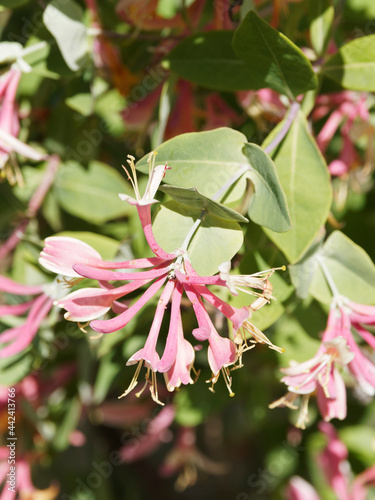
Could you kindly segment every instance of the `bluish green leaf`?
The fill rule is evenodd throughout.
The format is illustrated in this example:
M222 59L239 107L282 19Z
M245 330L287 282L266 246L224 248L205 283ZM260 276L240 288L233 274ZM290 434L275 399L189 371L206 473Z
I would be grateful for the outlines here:
M339 293L358 303L371 304L375 304L375 266L367 253L359 246L339 231L335 231L327 240L319 254L319 258L323 260L324 265L331 277ZM321 267L317 265L309 291L317 300L329 304L332 298L332 293Z
M156 149L156 163L161 164L167 163L170 168L163 179L165 183L187 188L196 187L204 196L212 197L239 169L248 164L248 160L243 151L243 147L247 140L243 134L229 128L219 128L211 131L187 133L180 135L165 142ZM235 185L220 201L226 204L240 200L246 190L246 180L244 175ZM148 154L137 162L137 168L143 172L147 173L149 169L147 161Z

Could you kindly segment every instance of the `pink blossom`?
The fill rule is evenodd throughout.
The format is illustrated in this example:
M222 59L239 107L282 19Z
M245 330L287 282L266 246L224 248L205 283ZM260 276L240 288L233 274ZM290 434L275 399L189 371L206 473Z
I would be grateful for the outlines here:
M14 151L29 158L39 161L46 158L46 156L38 152L18 139L17 138L20 128L16 102L16 94L21 75L21 71L13 67L0 78L0 170L4 168L9 159L11 152Z
M190 263L188 253L180 248L171 253L165 252L155 240L151 223L151 205L157 202L155 195L167 169L166 165L154 165L154 154L149 157L150 174L145 193L141 196L139 191L134 158L129 155L128 162L132 174L126 171L135 191L135 198L125 195L119 197L136 207L146 239L156 257L120 262L107 262L90 246L72 238L58 237L48 238L41 254L40 263L49 270L70 276L96 280L99 287L81 288L56 301L56 305L66 310L65 318L71 321L90 322L90 327L100 333L111 333L125 327L144 306L160 292L153 322L144 346L129 358L127 365L138 364L132 382L122 396L129 394L138 385L138 376L143 365L146 369L145 384L137 395L139 396L148 385L152 398L159 403L156 373L163 373L169 390L193 382L190 374L194 361L194 348L184 336L180 307L183 293L187 295L195 313L198 325L192 332L194 338L200 342L208 340L208 363L212 372L210 382L215 385L221 372L230 395L232 395L230 371L238 360L240 367L243 353L257 343L263 343L274 349L281 350L272 344L263 333L250 322L251 314L272 300L272 285L268 279L274 273L274 269L252 275L229 276L230 263L222 264L217 276L199 276ZM239 290L255 295L255 301L247 307L235 308L209 290L210 284L226 288L234 294ZM206 309L204 301L215 308L233 324L233 339L220 336ZM170 302L171 308L168 333L162 356L158 353L159 334L165 312ZM121 301L130 293L143 287L147 287L133 304ZM112 310L114 317L103 317ZM250 336L250 346L246 341Z
M293 363L290 367L280 369L286 375L281 379L288 387L288 394L270 405L271 409L280 406L288 406L291 408L296 408L293 404L298 395L301 395L303 400L299 418L297 423L297 427L305 428L305 422L308 421L307 408L310 395L316 392L319 409L324 419L328 421L334 418L344 419L346 416L346 394L344 382L336 366L344 366L349 364L355 355L350 351L344 338L339 336L329 341L323 342L315 356L311 359L302 363Z
M354 167L360 163L360 158L355 149L350 133L354 123L358 119L368 123L370 116L367 107L365 94L360 94L350 91L342 91L342 92L319 96L316 101L317 105L313 113L313 119L318 120L330 112L332 112L316 138L323 155L338 129L339 129L343 142L339 158L334 160L329 164L329 168L332 175L342 176L347 174Z
M317 462L324 475L329 486L337 499L344 500L366 500L369 486L375 485L375 466L371 466L353 479L353 474L348 459L348 451L344 443L340 440L334 427L330 423L324 422L320 422L319 428L326 438L326 444L322 452L318 454ZM287 500L321 500L314 488L302 478L296 476L291 479L286 491L286 496Z
M51 309L53 304L53 299L44 293L44 286L34 286L22 285L6 277L0 276L0 291L4 291L8 293L22 296L35 295L33 299L27 301L16 305L4 305L0 306L0 316L9 315L19 316L29 312L26 321L21 325L6 329L0 335L0 342L2 346L0 350L0 358L9 357L19 353L30 345L38 330L42 322L46 317Z
M313 487L305 480L298 476L293 476L290 480L287 488L285 494L285 498L288 500L320 500L320 498Z
M322 421L319 426L320 430L327 436L328 440L327 444L323 452L319 457L319 462L329 484L337 496L341 500L350 500L349 485L350 470L347 462L348 452L345 446L338 438L335 428L330 424Z

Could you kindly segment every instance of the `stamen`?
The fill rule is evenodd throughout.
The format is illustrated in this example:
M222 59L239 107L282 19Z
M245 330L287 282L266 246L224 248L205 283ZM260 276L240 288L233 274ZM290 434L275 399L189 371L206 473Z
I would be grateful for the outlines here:
M131 178L128 172L124 166L123 167L126 172L135 192L137 200L141 199L140 198L139 188L138 186L136 168L134 163L135 157L132 157L134 156L128 154L127 157L127 162L130 166L133 178Z
M201 370L196 371L193 365L191 368L194 373L195 377L194 381L192 382L195 383L196 383L198 379L201 372Z
M103 333L97 333L96 335L92 335L88 338L90 338L90 340L95 340L100 338L103 337ZM86 327L89 323L89 322L84 325Z
M138 364L134 375L132 380L128 388L122 395L118 396L118 400L119 399L125 396L131 392L136 386L138 383L138 379L137 381L143 362L143 360L141 360Z
M78 322L77 324L79 328L82 332L86 334L88 332L84 329L89 325L90 321L89 321L84 324L82 326L82 324ZM67 315L70 313L66 313L64 316L65 319L68 319ZM99 334L99 336L94 336L97 338L102 336L102 334Z
M231 388L232 382L232 377L230 377L230 372L228 367L224 367L220 370L222 371L225 383L229 392L229 396L231 397L235 396L235 394L232 390Z
M151 176L151 174L154 168L155 164L155 158L157 154L157 152L155 151L151 151L149 154L147 161L147 162L149 165L149 176Z
M162 406L166 405L165 404L161 402L158 398L157 381L156 374L157 373L152 371L152 381L150 387L150 391L152 399L158 404Z
M229 392L230 397L232 397L236 394L231 390L232 379L230 376L230 369L227 367L223 367L222 366L221 371L223 375L224 381L226 385ZM206 383L211 383L211 387L209 387L209 390L213 393L215 393L214 386L217 382L220 375L220 371L217 375L212 374L212 375L211 379L207 380Z
M282 353L285 351L285 348L281 348L273 344L272 343L256 326L249 321L245 321L242 326L247 332L251 334L254 339L250 339L250 342L255 343L267 344L269 348L270 348L277 351L277 352Z
M61 278L63 279L57 278L57 283L62 283L64 288L70 288L78 284L86 278L79 277L75 277L68 279L65 277Z
M273 409L282 405L289 408L293 410L297 410L298 408L299 407L293 404L295 400L299 397L299 394L288 392L288 393L272 403L267 406L271 409Z
M306 429L305 423L309 421L308 412L308 406L310 395L303 395L302 400L300 412L296 426L297 427L302 429Z
M136 392L136 397L139 398L142 394L146 388L148 384L152 384L149 378L150 367L149 369L148 367L145 376L145 382L143 387L137 394Z

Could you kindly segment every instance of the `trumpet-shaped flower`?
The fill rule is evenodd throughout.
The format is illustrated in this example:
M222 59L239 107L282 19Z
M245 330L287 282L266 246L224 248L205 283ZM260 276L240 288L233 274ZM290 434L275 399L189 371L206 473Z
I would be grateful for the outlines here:
M40 153L24 143L17 138L20 128L16 102L16 94L21 75L21 71L13 67L0 78L0 170L4 168L8 161L10 156L13 151L27 157L38 161L46 158L46 155Z
M302 478L298 476L293 476L290 480L287 488L285 494L286 500L321 500L314 488L306 481Z
M316 393L318 402L319 409L324 419L328 421L334 418L344 419L346 416L346 394L344 382L336 366L346 366L353 360L354 355L349 349L345 340L341 337L337 337L329 341L323 342L315 357L302 363L294 363L290 367L281 369L285 376L281 379L288 387L288 394L270 405L270 409L279 406L288 406L294 409L296 408L293 404L299 394L302 396L303 401L297 426L305 429L305 423L308 419L307 411L308 401L311 394Z
M0 290L12 294L20 296L35 296L32 299L15 305L0 305L0 317L7 315L20 316L28 312L27 320L23 324L7 329L0 334L0 342L2 345L0 349L0 358L10 357L22 351L30 345L38 330L42 322L46 317L51 309L53 304L53 299L45 293L46 287L42 285L38 286L31 286L19 284L8 278L0 276Z
M334 427L330 423L322 422L319 425L320 432L325 435L326 440L326 444L322 452L318 454L317 461L318 466L322 471L325 477L327 483L335 498L342 500L366 500L368 492L368 488L375 485L375 466L371 466L353 479L353 474L348 459L348 451L344 443L340 440ZM289 483L286 492L286 498L289 500L321 500L313 487L299 476L293 476Z

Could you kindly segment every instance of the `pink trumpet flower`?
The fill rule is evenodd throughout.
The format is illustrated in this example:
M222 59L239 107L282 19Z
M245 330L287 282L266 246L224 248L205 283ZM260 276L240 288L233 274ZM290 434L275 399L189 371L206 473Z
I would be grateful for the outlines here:
M16 94L21 75L21 71L13 67L0 78L0 170L4 168L9 159L10 155L13 151L36 161L42 160L47 157L24 143L17 138L20 128L16 102Z
M285 496L286 500L321 500L314 488L305 480L298 476L293 476L291 479L285 492Z
M318 456L318 465L321 469L331 490L336 498L342 500L366 500L368 492L368 488L375 485L375 466L371 466L353 479L353 474L348 459L348 451L343 442L341 442L334 427L330 423L324 422L320 422L319 427L320 431L324 434L327 440L326 444L322 452ZM310 484L298 476L293 476L289 483L285 493L286 500L319 500L321 498Z
M46 317L51 309L53 304L53 299L46 294L48 287L42 285L38 286L33 286L23 285L3 276L0 276L0 291L20 296L35 296L30 300L18 304L6 305L7 304L0 305L0 318L7 315L20 316L28 312L27 319L23 324L7 329L0 334L0 342L2 346L0 349L0 358L9 357L19 353L30 345L38 330L42 322Z
M300 396L302 396L302 403L299 418L296 427L305 428L305 424L308 420L308 404L311 394L316 393L320 412L325 420L330 420L333 418L345 419L346 415L346 392L344 382L336 366L345 366L353 360L354 354L350 351L344 338L338 337L333 339L322 343L316 355L311 359L302 363L293 363L290 367L281 369L285 376L281 379L288 387L288 393L284 396L270 405L270 409L279 406L287 406L293 409L297 408L293 403Z
M368 351L359 347L354 336L354 331L368 344L369 349L375 349L375 339L372 333L366 329L364 325L375 325L375 306L357 304L343 296L335 296L332 302L328 318L327 326L322 336L322 343L315 357L303 363L293 365L288 368L280 369L286 376L281 380L288 385L288 394L271 404L270 407L285 406L296 409L293 404L298 395L302 395L302 407L297 426L304 428L307 417L307 406L310 395L316 393L320 412L326 421L336 418L342 419L346 418L346 391L344 382L337 367L342 366L353 378L359 391L367 396L373 396L375 392L375 365Z
M370 115L367 107L365 94L360 94L350 91L342 91L342 92L324 95L319 96L316 101L317 105L313 113L313 119L319 119L332 111L326 122L317 136L317 142L323 155L338 129L343 139L343 147L339 158L332 161L329 165L329 169L332 175L341 176L347 175L349 171L360 162L359 156L356 152L350 133L353 126L357 119L366 123L370 120Z
M230 262L221 265L217 276L199 276L192 267L187 252L177 248L173 253L166 252L156 243L151 224L151 204L156 203L155 195L166 170L166 165L154 166L154 155L149 156L150 171L149 179L144 195L140 196L133 156L128 158L132 176L127 172L135 191L136 198L120 194L122 199L136 206L148 244L156 257L136 259L124 262L107 262L90 246L72 238L60 237L47 238L45 247L41 253L40 263L49 270L75 278L86 278L97 281L98 287L81 288L56 301L56 305L66 310L65 317L69 321L89 322L92 329L100 333L110 333L124 328L143 307L160 292L153 322L144 347L131 356L127 365L137 364L134 377L128 388L120 397L127 395L136 387L142 366L146 367L145 384L136 396L139 396L148 385L152 398L159 404L156 373L163 373L169 392L183 384L194 383L191 374L195 357L193 346L184 337L181 315L181 301L184 292L192 305L199 325L192 333L194 338L200 342L208 340L208 363L212 372L211 383L215 384L222 373L230 395L232 395L230 370L238 360L241 367L242 354L257 343L263 343L276 350L283 351L271 343L264 334L250 322L251 314L272 300L272 285L268 279L275 269L249 276L241 275L233 277L229 275ZM237 288L256 296L255 302L246 307L236 308L222 300L209 289L210 285L222 286L237 295ZM221 312L233 324L233 339L219 335L205 307L204 302ZM164 316L170 303L169 327L162 356L158 353L159 336ZM129 294L144 287L141 296L132 304L120 301ZM103 318L111 309L115 316L110 318ZM260 291L249 291L249 287ZM251 339L248 345L247 336Z

